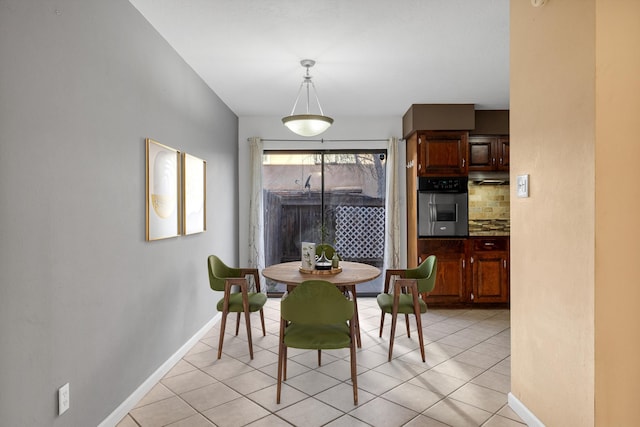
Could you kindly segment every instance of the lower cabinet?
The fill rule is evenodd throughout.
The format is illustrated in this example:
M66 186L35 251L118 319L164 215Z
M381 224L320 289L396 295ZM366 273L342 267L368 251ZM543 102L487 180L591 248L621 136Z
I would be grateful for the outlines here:
M459 304L465 300L466 269L467 262L465 253L466 239L420 239L418 247L419 257L419 264L431 254L435 254L437 258L437 269L436 284L434 289L426 298L427 303L441 304L444 305Z
M470 300L476 303L505 303L509 302L509 238L470 238L469 243L470 249L471 281L469 288L471 289Z
M440 305L499 304L505 305L509 303L509 237L472 237L467 239L463 238L435 239L419 239L418 243L419 263L432 253L437 256L438 262L436 284L434 290L426 298L426 302L435 306Z

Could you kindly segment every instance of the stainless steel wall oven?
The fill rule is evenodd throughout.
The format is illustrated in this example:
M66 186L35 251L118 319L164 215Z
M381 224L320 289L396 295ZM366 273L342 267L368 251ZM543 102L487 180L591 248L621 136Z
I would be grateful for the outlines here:
M445 237L468 236L468 177L418 177L418 237L429 237L434 236Z

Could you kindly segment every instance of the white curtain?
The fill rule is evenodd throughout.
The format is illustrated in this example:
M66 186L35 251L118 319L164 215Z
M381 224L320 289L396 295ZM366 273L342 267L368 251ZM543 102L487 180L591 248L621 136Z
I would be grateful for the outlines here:
M261 271L265 266L264 249L264 234L263 230L264 224L263 218L262 179L263 143L259 137L251 137L250 143L251 177L250 175L251 196L249 208L249 254L248 265L253 268L257 268ZM263 286L263 293L267 286Z
M398 138L390 138L388 143L387 154L387 181L386 186L387 190L386 203L386 222L385 251L384 268L401 268L400 263L400 246L401 242L400 229L400 180L398 162Z

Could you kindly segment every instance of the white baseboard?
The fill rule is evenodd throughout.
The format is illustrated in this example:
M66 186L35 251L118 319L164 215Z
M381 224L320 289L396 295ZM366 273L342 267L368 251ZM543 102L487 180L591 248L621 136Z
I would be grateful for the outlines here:
M508 393L508 404L511 409L525 422L528 427L546 427L524 404L511 393Z
M220 319L222 314L218 313L208 322L191 338L150 376L115 410L106 418L100 423L98 427L112 427L117 425L135 406L186 354Z

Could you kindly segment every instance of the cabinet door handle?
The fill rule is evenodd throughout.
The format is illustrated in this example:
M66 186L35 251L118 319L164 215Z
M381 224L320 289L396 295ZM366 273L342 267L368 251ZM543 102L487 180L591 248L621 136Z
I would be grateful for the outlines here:
M500 158L500 165L503 165L503 158Z
M470 263L473 264L474 262L474 257L470 257Z
M462 161L462 167L464 168L466 163L466 159L463 158Z
M506 270L507 266L506 260L507 259L503 260L503 265Z
M493 242L485 242L484 245L487 246L493 246L496 244Z
M466 262L463 258L462 263L463 270L465 267L466 269Z
M496 159L494 158L492 158L492 164L495 165L496 163Z

